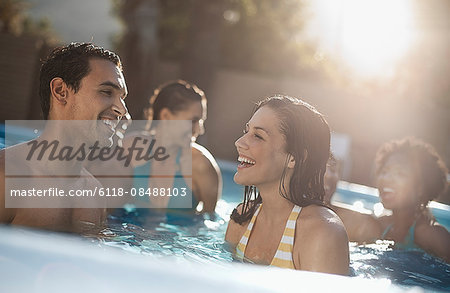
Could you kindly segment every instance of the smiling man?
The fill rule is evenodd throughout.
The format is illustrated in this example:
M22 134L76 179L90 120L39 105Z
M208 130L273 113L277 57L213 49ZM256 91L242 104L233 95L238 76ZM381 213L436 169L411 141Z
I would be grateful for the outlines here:
M54 49L42 65L40 75L40 88L39 92L44 119L48 122L39 138L31 142L14 146L0 152L0 223L8 223L60 231L84 232L91 227L101 227L106 215L105 208L86 208L86 200L80 209L77 204L68 206L67 204L46 206L41 204L50 198L26 198L28 205L18 205L6 206L10 196L5 176L8 180L12 177L26 178L25 188L39 189L42 185L51 190L53 184L64 187L67 191L94 190L102 186L83 166L83 160L54 160L48 157L26 160L30 147L30 143L48 143L56 140L65 150L84 146L87 150L90 146L111 147L115 128L127 111L124 100L127 94L127 90L119 57L114 53L89 43L73 43L67 46ZM34 200L40 204L29 204ZM45 181L38 179L43 177L47 178ZM74 202L81 199L75 198Z

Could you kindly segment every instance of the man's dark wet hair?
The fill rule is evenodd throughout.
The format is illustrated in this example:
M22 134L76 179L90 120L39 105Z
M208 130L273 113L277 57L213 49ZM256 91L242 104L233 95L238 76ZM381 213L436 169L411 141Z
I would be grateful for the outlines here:
M431 145L413 137L408 137L400 140L396 140L388 142L381 146L376 155L376 174L380 174L388 158L396 154L400 154L405 156L412 162L416 169L414 170L417 177L416 180L422 189L422 193L419 198L422 208L426 206L428 202L439 197L439 195L446 191L447 185L447 169L442 159Z
M279 190L280 195L296 205L303 207L313 204L319 205L323 205L323 199L325 194L324 185L324 176L326 169L326 165L330 155L330 130L327 122L321 113L318 112L314 107L299 99L287 96L276 95L265 99L258 103L254 112L263 107L268 107L274 111L279 120L280 131L283 135L286 141L286 152L294 157L296 163L293 172L292 176L289 182L285 181L287 166L290 156L286 157L284 172L281 174ZM242 212L240 213L235 209L230 218L237 223L242 224L250 220L256 210L258 204L262 202L262 198L254 186L245 186L244 195L244 199L242 205ZM285 188L288 183L289 189Z
M122 70L122 65L118 55L108 50L90 43L71 43L70 45L55 48L43 62L40 72L40 84L39 91L41 107L43 113L44 119L48 119L50 107L50 83L52 79L59 77L63 79L66 84L76 92L79 90L81 81L90 71L89 60L92 58L98 58L110 61L112 62Z

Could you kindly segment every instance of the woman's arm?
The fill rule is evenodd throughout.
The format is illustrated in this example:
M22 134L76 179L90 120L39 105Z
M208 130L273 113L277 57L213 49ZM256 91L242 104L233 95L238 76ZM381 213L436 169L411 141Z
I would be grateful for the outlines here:
M227 229L225 236L225 241L229 244L234 248L236 247L240 240L242 236L245 232L247 228L247 224L243 224L241 225L237 223L232 219L230 219L228 224ZM236 208L236 209L239 214L242 213L243 206L241 202Z
M333 206L332 208L336 213L342 221L346 230L348 237L350 241L355 241L361 243L367 242L368 243L373 242L381 237L382 232L380 223L374 216L367 214L363 214L359 212L351 210L346 208Z

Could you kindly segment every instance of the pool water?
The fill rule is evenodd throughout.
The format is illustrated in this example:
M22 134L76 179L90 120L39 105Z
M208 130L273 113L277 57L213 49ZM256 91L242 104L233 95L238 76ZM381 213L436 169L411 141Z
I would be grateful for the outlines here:
M232 182L233 171L226 171L222 167L224 183L223 198L217 203L216 215L198 215L194 216L178 215L166 215L154 211L136 210L119 210L109 216L108 228L102 231L100 236L91 237L92 241L98 242L100 246L108 246L117 247L140 254L147 254L159 257L174 256L179 262L190 261L201 263L217 263L226 266L234 260L231 251L224 241L224 237L230 213L240 201L243 193L241 187ZM450 291L450 265L422 251L392 250L389 240L375 244L358 246L354 243L350 243L350 274L355 277L371 279L382 279L389 280L394 284L404 286L419 286L427 290Z
M220 262L225 265L233 260L231 251L223 240L226 230L229 216L242 197L243 188L232 181L233 173L222 170L222 177L224 182L222 199L218 201L215 214L193 215L166 215L155 210L133 209L128 210L124 209L117 210L108 217L108 228L102 231L100 237L93 236L94 241L99 241L100 245L118 247L141 254L150 254L154 256L173 256L180 257L180 261L192 261L201 263Z
M450 266L442 261L420 250L411 250L409 251L397 249L391 249L387 243L378 243L369 245L362 246L350 245L350 251L351 267L355 276L366 278L387 279L395 284L409 286L419 286L429 290L439 290L446 291L450 290Z
M232 255L226 247L223 240L226 227L225 221L219 217L210 220L210 217L201 215L189 218L181 216L173 217L166 217L165 215L154 213L142 213L140 210L130 212L122 211L109 216L108 228L103 230L100 237L94 236L99 240L101 245L119 247L123 249L141 254L147 254L159 257L170 256L181 257L180 261L191 261L205 263L216 261L232 261Z
M218 201L215 215L167 215L153 211L125 209L118 209L108 217L108 227L98 235L90 235L86 236L88 240L101 247L116 247L140 255L150 255L163 258L171 256L179 262L194 262L202 264L212 263L224 266L229 266L233 260L231 251L224 241L224 237L229 216L234 208L242 199L243 189L232 181L234 170L226 163L220 162L224 184L222 199ZM350 273L353 277L369 279L384 279L401 286L418 286L431 291L450 291L450 265L422 251L393 250L388 242L380 242L376 244L361 246L350 243ZM346 183L340 183L335 199L346 204L360 203L365 210L373 210L378 200L375 190L366 187L356 186ZM432 212L440 223L450 230L450 210L448 206L436 204L432 207ZM30 135L22 131L17 131L19 138L12 137L13 142L5 140L4 131L4 126L0 123L0 149L23 140Z

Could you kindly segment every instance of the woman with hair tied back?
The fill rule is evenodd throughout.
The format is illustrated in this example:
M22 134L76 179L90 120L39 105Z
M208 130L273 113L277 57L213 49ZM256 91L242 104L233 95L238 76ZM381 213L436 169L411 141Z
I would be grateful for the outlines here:
M272 96L259 102L251 119L246 125L243 136L235 142L238 153L239 166L233 180L239 184L245 185L244 201L232 212L225 238L235 249L235 256L238 260L286 268L347 275L349 271L349 252L347 235L344 227L337 215L323 204L324 190L324 175L330 149L330 129L324 118L315 108L299 99L286 96Z
M177 80L165 83L158 87L149 101L149 107L144 111L148 121L146 130L140 133L130 135L124 140L124 144L129 145L137 137L144 138L149 137L164 138L165 147L179 149L178 155L161 162L154 161L150 162L140 161L133 161L134 188L145 190L153 186L149 178L141 175L155 174L164 170L162 174L172 177L173 185L168 186L167 180L162 182L165 188L177 189L176 180L187 174L192 174L192 183L185 182L192 192L192 198L160 196L150 196L150 207L154 208L171 209L173 213L177 211L202 212L213 212L222 189L222 182L220 170L214 158L208 150L195 142L198 136L204 133L204 123L206 119L207 103L204 92L195 85L182 80ZM175 122L175 129L169 122L170 129L164 128L163 124L169 120L187 120L192 122L192 127L179 129ZM184 145L186 141L190 144L189 153L180 153L187 149L180 147L180 143ZM171 158L175 161L167 163Z

